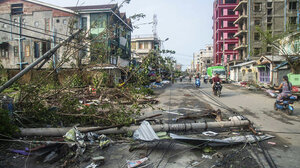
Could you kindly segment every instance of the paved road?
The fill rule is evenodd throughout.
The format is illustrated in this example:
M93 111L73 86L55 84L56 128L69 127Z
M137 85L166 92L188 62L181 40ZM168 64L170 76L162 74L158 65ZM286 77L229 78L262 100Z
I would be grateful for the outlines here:
M254 122L256 127L262 130L272 131L269 133L277 137L273 140L277 142L277 144L270 147L270 153L273 157L278 167L299 167L300 165L300 122L300 104L296 103L295 113L291 116L289 116L280 111L275 111L273 107L275 99L269 97L265 95L260 92L254 92L231 85L227 85L225 84L223 88L222 94L221 98L218 98L221 102L236 110ZM207 84L203 84L200 89L205 91L211 94L211 85ZM198 90L199 94L202 93ZM213 108L219 108L218 106Z

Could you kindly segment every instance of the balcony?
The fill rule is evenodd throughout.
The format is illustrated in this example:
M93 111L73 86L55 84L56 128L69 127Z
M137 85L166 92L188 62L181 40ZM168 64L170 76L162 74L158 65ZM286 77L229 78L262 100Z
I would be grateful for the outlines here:
M234 20L238 19L238 16L236 15L227 15L225 16L220 16L216 18L219 19L236 19Z
M225 27L217 29L217 31L237 31L238 29L238 27Z
M236 50L240 50L244 49L248 47L248 45L244 44L242 44L233 49Z
M236 7L237 4L229 3L231 4L219 4L218 3L217 8L232 8Z
M242 10L242 6L246 4L247 4L247 0L243 0L241 1L240 1L238 5L234 8L234 11L241 11Z
M244 20L248 18L248 15L242 15L233 23L235 24L239 23L239 22Z
M238 39L232 38L232 39L218 40L217 43L224 43L222 42L229 43L234 43L238 42Z
M245 30L241 30L237 32L234 36L234 37L238 37L243 35L247 33L249 31Z

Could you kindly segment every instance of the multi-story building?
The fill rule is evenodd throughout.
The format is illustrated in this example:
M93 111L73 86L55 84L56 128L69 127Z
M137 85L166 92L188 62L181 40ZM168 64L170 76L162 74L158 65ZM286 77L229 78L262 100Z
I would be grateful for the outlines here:
M213 49L212 45L207 45L205 49L201 49L199 52L195 53L194 54L193 64L195 64L191 66L195 67L194 72L204 74L206 73L208 67L213 64L214 59L213 56Z
M92 39L108 29L114 32L114 37L110 36L104 40L100 37L94 40L89 40L88 43L80 44L84 41L77 42L73 41L69 46L76 46L80 48L71 47L72 52L80 50L80 52L76 52L72 55L78 54L78 58L82 59L85 64L89 64L93 62L99 64L103 63L110 64L117 64L119 58L123 58L130 59L130 46L132 26L130 22L125 15L120 13L117 5L103 5L89 6L71 7L67 8L57 6L34 0L5 0L0 2L0 50L1 55L0 60L5 69L21 69L30 64L39 58L56 44L67 38L71 33L70 29L74 32L82 27L87 33L87 39ZM106 59L101 61L95 62L93 55L94 50L91 46L100 41L100 38L103 45L107 48ZM68 47L60 47L55 54L55 61L60 61ZM70 62L64 64L63 68L72 68L72 63L76 62L76 58L69 56ZM50 63L43 65L43 69L49 67Z
M270 33L271 36L275 36L282 33L286 31L290 28L296 26L299 28L299 0L270 0L266 1L260 0L240 0L239 4L235 7L234 11L239 12L239 17L234 23L238 25L238 31L235 35L239 40L238 46L233 50L238 51L239 56L243 61L248 60L253 60L257 59L261 56L266 55L278 55L278 51L270 46L264 46L260 31Z
M238 52L234 49L238 43L238 39L234 36L238 30L237 24L233 24L238 17L238 12L234 11L234 9L237 5L238 4L238 0L216 0L214 1L213 12L213 50L214 64L217 65L226 65L228 61L234 60L238 60Z
M144 58L148 55L151 50L153 50L160 49L160 45L161 41L156 37L153 35L137 35L131 39L131 44L132 60L133 58L136 62L137 63L141 63L143 59Z

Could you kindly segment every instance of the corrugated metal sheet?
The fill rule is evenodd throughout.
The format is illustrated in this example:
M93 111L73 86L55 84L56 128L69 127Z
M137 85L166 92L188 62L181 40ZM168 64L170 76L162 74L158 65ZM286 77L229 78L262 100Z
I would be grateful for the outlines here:
M143 121L140 126L139 129L134 132L133 138L137 140L148 141L159 140L159 138L154 131L149 122L145 121Z

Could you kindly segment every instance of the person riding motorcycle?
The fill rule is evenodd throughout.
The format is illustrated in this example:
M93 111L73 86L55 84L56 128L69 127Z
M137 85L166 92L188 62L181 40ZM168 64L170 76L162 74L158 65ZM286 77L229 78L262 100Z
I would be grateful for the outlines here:
M290 96L291 96L292 84L289 82L288 77L289 76L283 76L283 81L280 85L279 87L273 87L278 90L282 89L282 92L279 94L278 95L276 100L279 102L280 102L284 99L283 98Z
M217 73L216 72L215 77L212 78L212 83L213 81L212 86L213 92L214 90L215 85L218 81L221 85L222 81L219 77L219 75L221 74ZM222 86L221 89L222 91Z
M203 80L205 84L206 83L207 83L209 77L207 76L209 75L205 75Z

